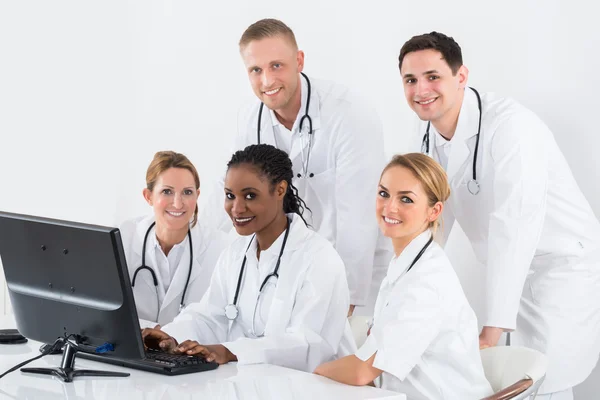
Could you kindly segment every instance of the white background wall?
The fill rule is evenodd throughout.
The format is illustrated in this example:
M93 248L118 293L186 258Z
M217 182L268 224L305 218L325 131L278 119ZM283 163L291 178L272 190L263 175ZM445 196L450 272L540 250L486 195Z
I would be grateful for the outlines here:
M596 117L600 89L597 17L584 0L508 1L442 1L414 2L388 1L351 3L342 0L289 2L232 0L220 2L182 1L36 1L0 2L0 210L109 225L149 211L141 196L146 168L156 150L171 149L185 153L198 167L202 181L201 207L212 190L211 183L223 170L239 104L252 95L237 48L238 37L249 24L265 16L282 19L295 31L299 45L306 53L306 73L318 77L336 80L357 88L378 110L384 125L387 153L407 152L414 119L404 100L397 65L399 47L413 35L436 30L452 35L462 46L465 63L471 71L470 84L483 91L493 91L512 96L538 113L550 125L581 187L595 211L600 216L600 158L594 156L600 145ZM453 233L448 249L474 307L479 312L478 269L464 235L459 231ZM597 398L600 391L599 370L576 392L579 400ZM0 313L6 311L6 292L0 294Z

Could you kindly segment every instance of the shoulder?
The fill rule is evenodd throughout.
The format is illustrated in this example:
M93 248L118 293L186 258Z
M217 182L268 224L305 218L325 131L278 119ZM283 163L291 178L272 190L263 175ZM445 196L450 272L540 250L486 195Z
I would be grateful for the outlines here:
M198 220L195 226L192 228L201 239L205 243L209 246L216 246L222 248L226 247L229 241L228 234L221 230L215 229L209 226Z
M322 110L328 113L337 114L355 118L358 117L355 112L359 112L362 116L367 112L374 112L374 108L367 103L359 92L343 84L331 81L319 79L311 79L311 82L314 81L314 86L318 95Z
M482 96L482 107L483 111L482 122L482 132L484 128L493 140L509 140L518 142L532 138L541 138L547 135L552 135L546 124L534 112L510 97L503 97L493 93L484 93ZM496 134L501 133L501 137Z
M139 231L143 231L145 233L148 228L155 220L153 215L146 215L144 216L140 216L126 220L119 226L119 230L123 239L128 238L130 239L133 236Z

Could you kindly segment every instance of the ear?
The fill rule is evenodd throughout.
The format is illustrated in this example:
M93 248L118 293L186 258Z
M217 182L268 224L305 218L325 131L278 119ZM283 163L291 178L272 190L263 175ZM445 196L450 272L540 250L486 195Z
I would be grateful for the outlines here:
M468 76L469 72L466 66L462 65L457 72L459 85L459 88L463 89L467 86Z
M196 198L197 200L200 196L200 191L199 187L196 191Z
M444 206L442 202L437 202L431 209L429 213L429 219L428 217L429 222L432 222L438 219L441 214L443 210Z
M283 197L284 199L286 192L287 194L288 185L287 181L283 180L277 184L275 191L278 198L278 199L283 200Z
M151 206L153 206L152 197L152 193L149 189L145 188L143 190L143 196L147 203Z
M298 50L297 55L297 59L298 71L299 73L303 71L304 65L304 53L302 50Z

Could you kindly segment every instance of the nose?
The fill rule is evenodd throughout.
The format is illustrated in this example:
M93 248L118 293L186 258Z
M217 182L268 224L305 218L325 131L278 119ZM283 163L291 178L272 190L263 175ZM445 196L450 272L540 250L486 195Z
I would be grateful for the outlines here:
M270 72L266 70L263 70L261 77L261 82L263 86L263 88L269 88L273 81L272 76Z
M232 214L237 215L241 215L245 212L247 208L246 209L245 201L242 199L237 198L233 200L232 209L231 207Z
M392 199L387 199L389 200L385 202L384 207L384 213L388 214L389 213L396 213L398 210L398 204Z
M429 81L426 79L419 79L416 84L415 93L418 97L427 97L430 93L431 86L430 85Z
M177 192L174 196L173 203L173 207L176 207L174 208L179 209L183 207L182 195L178 193Z

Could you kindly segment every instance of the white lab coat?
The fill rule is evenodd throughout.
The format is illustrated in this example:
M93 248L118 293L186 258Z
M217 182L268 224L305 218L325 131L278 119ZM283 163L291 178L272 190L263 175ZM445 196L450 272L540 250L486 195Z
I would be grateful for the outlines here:
M133 290L139 318L164 325L172 321L179 312L179 308L189 269L189 242L187 236L182 243L182 254L173 277L165 294L163 287L161 274L156 269L157 262L156 253L157 249L153 246L155 234L154 228L149 234L146 249L146 265L153 269L159 282L158 288L154 285L152 277L149 271L143 270L138 273ZM222 232L211 229L198 222L191 230L194 259L190 279L184 301L184 306L199 301L207 290L215 266L221 253L228 243L227 235ZM137 268L141 266L141 254L143 246L144 237L150 224L155 221L154 215L129 220L120 225L120 230L130 277L131 280ZM160 312L156 321L158 303L160 306Z
M384 153L382 127L376 112L345 87L334 83L311 78L311 97L309 114L313 122L313 139L307 171L315 175L311 178L298 178L297 173L303 174L303 159L308 157L308 121L303 122L303 132L298 132L300 119L305 114L307 91L306 80L301 77L302 104L291 134L278 121L271 110L265 106L262 114L261 143L270 144L287 151L293 163L294 178L293 183L299 190L300 197L305 201L312 212L306 211L304 215L311 227L332 243L344 262L350 291L350 304L367 305L366 314L371 314L375 298L373 294L369 308L368 296L372 286L378 288L380 281L372 283L372 276L382 279L393 254L389 239L380 236L374 215L374 200L380 175L386 161ZM238 118L238 133L234 141L233 152L257 143L257 123L260 103L256 100L240 111ZM221 180L202 216L211 226L230 231L231 221L223 210L223 184Z
M385 372L375 381L380 388L406 393L408 400L463 399L480 399L491 395L493 391L485 376L479 351L478 327L476 317L465 296L457 276L444 252L434 240L420 258L408 272L410 265L431 237L430 231L426 230L409 244L400 255L392 260L377 299L373 323L369 336L355 355L364 362L377 353L372 366Z
M445 233L448 234L455 218L469 239L479 262L486 266L485 292L486 304L482 325L516 329L511 335L512 343L540 350L549 356L549 367L540 394L563 390L584 381L596 364L600 350L600 224L578 186L565 159L547 126L534 114L511 99L497 97L493 94L481 94L483 112L477 164L477 178L482 189L476 197L468 192L467 183L472 177L472 166L479 115L476 97L472 90L466 89L456 131L450 143L447 171L451 187L451 195L444 212ZM439 135L431 125L430 154L439 161ZM425 130L424 121L419 128L419 146Z
M250 237L241 237L225 250L220 258L207 292L200 303L190 305L170 324L162 328L179 342L189 339L205 344L222 344L236 355L240 364L268 363L311 372L319 365L336 357L349 354L356 348L346 317L349 304L349 294L342 261L329 242L316 233L306 227L300 218L289 215L292 220L286 246L282 256L276 285L267 285L256 314L256 331L259 336L264 331L264 337L256 338L252 333L252 322L260 286L266 276L274 270L284 237L284 232L267 250L261 251L259 263L256 257L256 238L248 248ZM246 253L247 259L238 301L239 316L232 322L225 317L225 307L233 302L242 262Z

